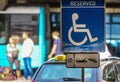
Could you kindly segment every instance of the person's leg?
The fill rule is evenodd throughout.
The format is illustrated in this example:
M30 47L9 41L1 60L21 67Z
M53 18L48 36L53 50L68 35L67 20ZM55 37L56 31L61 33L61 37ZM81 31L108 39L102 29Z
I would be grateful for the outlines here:
M15 64L17 70L20 70L20 61L17 59L14 60Z
M14 59L16 60L14 61L16 66L16 71L17 79L20 79L21 75L20 66L20 61L18 59Z
M31 79L33 76L33 72L31 63L32 59L31 58L27 58L27 67L29 71Z
M23 58L24 66L24 76L26 80L28 79L28 75L27 62L27 58Z
M13 58L12 57L8 57L8 58L10 65L10 71L12 71L13 62Z

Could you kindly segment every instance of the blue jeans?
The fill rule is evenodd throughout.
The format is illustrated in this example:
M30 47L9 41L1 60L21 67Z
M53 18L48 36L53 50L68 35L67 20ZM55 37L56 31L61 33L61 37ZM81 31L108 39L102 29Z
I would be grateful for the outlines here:
M31 74L30 75L31 79L33 76L33 72L31 64L31 58L26 58L28 57L24 58L23 57L24 65L24 75L25 79L28 79L28 74ZM29 73L28 73L28 72L29 72Z

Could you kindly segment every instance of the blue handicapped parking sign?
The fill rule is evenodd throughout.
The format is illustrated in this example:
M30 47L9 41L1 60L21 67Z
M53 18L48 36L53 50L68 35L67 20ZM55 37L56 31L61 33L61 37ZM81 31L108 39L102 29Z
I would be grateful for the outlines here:
M62 51L65 52L73 52L71 53L80 52L85 52L83 51L92 52L104 52L105 48L104 43L105 45L104 30L104 8L93 8L95 7L90 8L86 7L88 8L82 8L76 7L78 8L70 7L71 8L67 7L63 7L62 10Z
M88 39L89 37L89 39L91 43L96 41L99 39L97 37L93 38L92 37L92 36L89 29L87 27L86 29L86 24L76 24L76 20L80 19L79 18L79 15L77 13L73 13L72 15L72 19L73 27L72 25L68 32L68 36L69 40L73 45L78 46L84 45L87 41ZM88 37L87 39L87 36L85 36L85 37L82 41L78 42L76 42L73 40L71 35L72 31L75 32L83 33L83 32L87 33Z

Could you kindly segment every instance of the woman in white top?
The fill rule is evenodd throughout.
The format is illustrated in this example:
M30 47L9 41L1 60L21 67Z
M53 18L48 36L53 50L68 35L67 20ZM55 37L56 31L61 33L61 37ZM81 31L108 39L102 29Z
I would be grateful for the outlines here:
M10 65L10 69L12 72L13 68L12 70L13 63L15 63L17 71L16 71L18 79L20 76L20 61L18 59L18 54L19 50L17 44L17 40L15 36L13 36L9 38L9 44L7 44L7 54Z

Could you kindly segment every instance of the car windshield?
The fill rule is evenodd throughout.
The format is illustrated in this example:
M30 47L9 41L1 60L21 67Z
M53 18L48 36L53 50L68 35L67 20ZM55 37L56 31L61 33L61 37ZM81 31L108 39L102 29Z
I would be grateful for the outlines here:
M41 81L45 80L50 80L48 82L52 81L53 80L63 80L66 81L64 80L69 80L73 81L71 80L78 81L80 82L82 77L81 76L81 69L79 68L66 68L65 64L46 64L42 66L35 79L35 80L39 81L43 80ZM96 75L97 71L96 73L96 68L85 68L85 78L86 82L87 82L87 80L90 82L96 82L97 76L96 77L97 73ZM62 82L62 81L58 81L61 82ZM46 82L48 81L44 81Z

